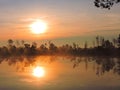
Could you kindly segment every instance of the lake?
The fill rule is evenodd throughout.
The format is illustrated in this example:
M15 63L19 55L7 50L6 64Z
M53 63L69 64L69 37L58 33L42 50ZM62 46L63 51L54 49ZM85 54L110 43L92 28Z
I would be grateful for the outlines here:
M65 56L40 56L38 57L17 57L1 58L0 61L0 90L120 90L120 60L119 58L101 57L85 57ZM35 76L33 71L34 71L37 66L38 68L38 66L43 68L44 72L44 75L41 70L40 73L38 72L37 74L43 74L39 77Z

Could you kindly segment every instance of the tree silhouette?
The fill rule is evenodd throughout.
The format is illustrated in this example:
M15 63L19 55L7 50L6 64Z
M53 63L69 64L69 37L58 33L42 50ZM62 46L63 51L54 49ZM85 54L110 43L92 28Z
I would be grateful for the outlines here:
M113 44L108 40L107 40L103 43L103 47L106 48L112 48L113 46Z
M119 33L118 42L118 46L120 49L120 35Z
M97 36L96 39L97 46L99 46L99 36Z
M57 46L53 43L49 42L49 50L51 54L58 52L57 51Z
M47 49L46 44L41 44L39 48L39 53L42 54L47 54L48 50L48 47Z
M114 47L118 46L117 45L117 39L113 38L113 41L112 39Z
M88 47L88 45L87 40L84 45L84 49L87 49Z
M12 46L14 41L11 39L8 40L8 45L11 46Z
M109 11L111 7L115 4L119 3L120 1L120 0L95 0L94 3L96 7L101 8L109 9Z
M90 47L86 41L83 48L80 48L80 45L75 43L71 44L73 45L65 44L61 45L63 46L58 46L51 42L50 41L47 46L46 42L45 44L38 45L36 42L30 43L26 43L23 41L19 42L18 40L19 44L13 42L16 42L11 39L8 40L8 45L6 46L0 47L0 56L28 56L45 55L74 55L78 56L82 55L87 56L107 56L120 57L119 55L120 53L120 36L119 34L118 38L114 38L111 40L107 40L103 37L99 36L96 37L93 43L93 47Z
M26 55L30 55L31 51L30 53L30 44L27 43L23 45L25 46L24 49L24 54Z

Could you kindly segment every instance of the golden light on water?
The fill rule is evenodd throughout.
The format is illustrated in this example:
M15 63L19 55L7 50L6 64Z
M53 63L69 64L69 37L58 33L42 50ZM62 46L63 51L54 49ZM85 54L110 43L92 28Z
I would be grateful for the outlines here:
M38 66L34 68L33 71L33 76L40 78L40 77L44 77L45 75L45 71L43 67Z
M31 28L32 33L36 34L40 34L45 33L48 26L47 27L47 23L41 20L37 20L30 25L30 30Z

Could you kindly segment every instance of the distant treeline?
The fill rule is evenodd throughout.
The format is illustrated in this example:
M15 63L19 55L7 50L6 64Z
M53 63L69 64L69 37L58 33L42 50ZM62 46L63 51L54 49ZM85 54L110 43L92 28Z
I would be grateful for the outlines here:
M93 46L91 47L89 47L87 42L86 41L83 48L81 48L79 44L74 43L71 45L67 44L59 46L56 46L54 43L50 42L39 45L35 42L34 42L30 44L22 40L20 41L15 41L11 39L8 40L8 44L5 46L0 47L0 57L4 57L17 56L30 56L47 55L67 55L84 56L104 56L119 57L120 55L120 35L116 38L111 39L113 40L107 40L103 37L99 36L96 37L93 43Z

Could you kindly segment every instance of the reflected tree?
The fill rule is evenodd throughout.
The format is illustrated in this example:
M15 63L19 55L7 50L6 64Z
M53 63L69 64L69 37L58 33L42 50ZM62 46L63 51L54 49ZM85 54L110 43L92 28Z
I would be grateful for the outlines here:
M120 58L116 58L104 57L84 57L82 56L78 57L74 56L71 56L67 57L63 57L62 61L63 60L70 60L72 62L73 66L73 68L79 67L80 65L80 63L84 62L85 64L86 71L89 67L88 66L90 63L92 66L92 63L94 68L93 70L95 71L96 75L100 76L105 74L106 73L113 71L113 73L120 75ZM36 57L32 56L30 57L20 56L18 57L7 57L9 58L5 57L7 58L1 57L0 59L0 63L2 63L4 61L8 62L8 65L15 65L18 72L19 71L24 71L25 69L26 68L32 65L35 65L37 60L36 61ZM61 59L61 57L55 56L49 56L49 58L45 56L43 57L45 58L41 57L39 59L39 63L44 61L46 63L51 63ZM45 59L46 58L48 59Z
M116 74L120 75L120 60L117 60L117 64L116 64L114 69L114 73L118 73Z

